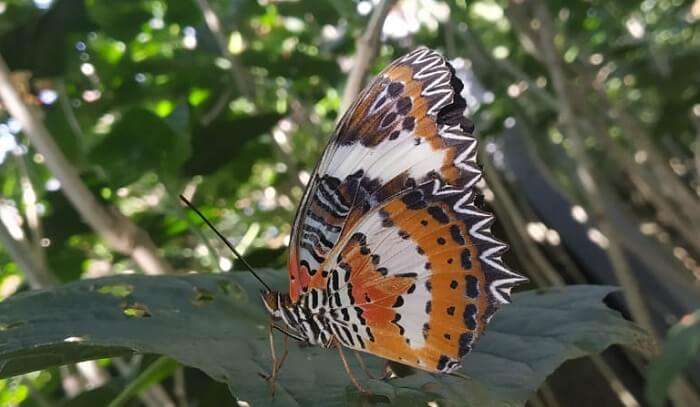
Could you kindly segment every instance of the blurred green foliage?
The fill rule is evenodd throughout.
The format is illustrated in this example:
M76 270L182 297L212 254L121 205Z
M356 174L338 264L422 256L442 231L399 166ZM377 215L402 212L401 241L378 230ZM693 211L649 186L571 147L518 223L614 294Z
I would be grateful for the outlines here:
M0 52L24 89L27 101L38 106L52 135L95 196L104 203L114 205L149 234L165 258L177 271L219 272L239 268L234 259L179 207L178 193L193 192L198 206L256 267L283 268L293 214L307 179L334 126L345 80L356 50L355 43L367 24L371 1L342 1L209 0L219 20L224 49L206 24L199 1L129 0L1 0L0 5ZM690 190L699 190L697 157L700 122L700 28L700 3L691 0L599 1L547 1L557 32L555 40L568 73L590 89L586 74L593 76L612 105L622 107L635 118ZM585 194L571 176L577 161L572 159L570 140L560 132L551 80L536 48L521 32L538 29L538 20L521 14L506 1L401 0L389 16L372 73L417 44L437 48L453 59L461 75L475 76L483 88L470 99L470 113L482 138L498 137L507 118L515 117L529 129L528 139L562 190L577 201ZM138 270L131 259L111 251L72 208L53 177L17 125L3 110L0 119L0 208L3 220L21 226L15 233L31 236L26 213L32 206L39 212L42 236L35 244L49 268L63 282ZM0 382L0 405L35 404L29 393L38 392L55 401L70 398L60 390L65 372L55 368ZM655 211L631 191L620 161L594 130L585 134L585 144L610 185L632 201L640 221L653 222ZM5 250L0 250L0 300L28 288L22 271ZM633 138L618 122L607 125L615 145L641 165L645 160ZM691 249L678 258L683 273L700 273ZM115 378L102 388L110 401L126 384ZM27 186L20 179L29 179L37 199L27 199ZM599 105L593 90L582 99L590 105ZM672 249L680 240L672 232L665 240ZM79 398L104 397L86 391ZM596 117L587 105L580 114ZM205 390L191 397L207 398ZM104 363L116 375L114 366Z

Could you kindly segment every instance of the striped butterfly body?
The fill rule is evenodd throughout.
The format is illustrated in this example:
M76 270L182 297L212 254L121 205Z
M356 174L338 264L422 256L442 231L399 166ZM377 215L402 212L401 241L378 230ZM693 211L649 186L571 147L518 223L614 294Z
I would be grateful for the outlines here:
M477 144L471 122L463 117L466 103L460 95L463 85L446 59L432 49L420 48L391 63L366 87L339 123L309 183L293 225L289 265L289 294L269 292L262 295L266 307L274 318L283 320L294 333L307 342L327 348L336 344L432 372L449 373L461 367L461 360L470 350L500 304L509 302L511 288L527 280L507 268L500 258L508 246L494 238L490 230L494 216L475 206L475 186L482 174L476 163Z

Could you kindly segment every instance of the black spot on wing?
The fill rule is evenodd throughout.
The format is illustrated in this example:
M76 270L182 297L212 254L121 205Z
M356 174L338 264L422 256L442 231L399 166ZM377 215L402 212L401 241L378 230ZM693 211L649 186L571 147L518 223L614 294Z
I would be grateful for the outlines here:
M402 124L402 129L408 131L412 131L415 127L415 118L408 116L403 119Z
M403 115L405 115L409 113L412 107L412 102L410 98L411 97L406 96L398 100L396 107L398 114Z
M475 330L477 326L476 322L476 318L477 308L475 304L468 304L465 308L463 316L464 322L466 326L469 330Z
M416 189L406 194L401 198L406 207L413 210L425 208L426 204L424 197L423 190Z
M384 128L389 126L396 120L397 114L393 112L390 112L384 116L381 122L380 126Z
M391 97L395 97L399 95L403 90L404 89L404 85L402 83L398 82L391 82L388 87L387 90L389 94Z
M366 320L363 315L364 311L361 307L355 306L354 308L357 318L360 320L361 324L366 325Z
M319 301L318 295L318 291L316 290L312 290L310 293L311 302L311 306L314 310L315 309L318 307L318 299Z
M479 289L478 287L479 279L474 276L466 276L465 281L466 279L466 295L470 298L477 298L479 293Z
M398 313L396 313L394 318L393 318L391 322L395 324L399 329L399 333L402 335L403 335L405 331L403 327L398 323L401 319L401 315Z
M465 248L465 249L462 250L460 258L461 264L461 266L465 269L471 269L472 265L471 260L471 254L469 250Z
M450 227L450 233L452 238L458 245L462 246L466 243L464 238L458 225L453 223Z
M445 213L443 209L437 206L431 206L427 208L428 213L441 224L448 224L449 222L449 218L447 214Z
M445 355L441 355L438 362L437 366L437 370L439 371L443 371L446 367L446 366L450 359L449 357Z
M355 345L354 336L346 326L342 326L342 329L345 334L347 339L352 347L356 346Z

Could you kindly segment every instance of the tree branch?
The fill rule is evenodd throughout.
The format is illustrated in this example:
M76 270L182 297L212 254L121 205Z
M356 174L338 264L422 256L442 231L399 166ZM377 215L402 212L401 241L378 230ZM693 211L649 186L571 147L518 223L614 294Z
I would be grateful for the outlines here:
M596 77L584 68L587 64L571 64L571 67L593 85L594 92L588 94L597 96L597 107L605 113L603 117L616 117L616 122L624 131L629 141L638 150L647 152L647 164L653 171L658 179L656 190L661 191L666 199L678 206L678 210L692 227L697 229L700 216L700 202L687 186L676 175L668 166L668 161L656 148L649 135L637 119L623 108L615 105L609 98L602 86L601 80L589 79ZM538 45L538 38L540 29L534 29L526 12L526 2L511 0L506 10L506 15L519 33L519 37L525 50L537 60L546 65L541 49ZM538 15L537 22L541 24Z
M396 0L382 0L374 9L367 27L363 34L357 39L356 44L357 51L354 60L354 65L348 77L340 106L338 118L349 108L359 93L363 85L364 79L376 55L379 48L381 31L385 20L391 8L396 2Z
M31 235L31 247L35 254L36 261L40 264L43 269L47 269L46 256L41 243L43 236L43 230L37 206L37 195L30 177L26 162L26 154L14 154L15 159L19 172L19 176L22 193L22 201L24 208L24 212Z
M236 86L241 94L251 99L255 99L255 89L251 80L250 76L238 58L229 52L226 37L223 31L222 25L218 17L207 0L196 0L197 4L201 11L207 26L215 39L223 57L229 61L231 65L229 71Z
M462 36L469 47L470 55L475 55L486 63L496 67L500 71L510 76L515 81L522 81L528 84L528 93L532 94L540 100L547 107L554 110L558 110L558 103L555 98L546 91L537 86L533 80L524 72L519 68L513 64L507 59L497 59L493 57L486 51L484 46L477 36L473 35L469 27L462 32Z
M40 119L23 101L10 80L10 71L1 55L0 58L0 95L8 112L22 124L23 130L37 151L43 155L47 166L61 183L63 193L86 221L105 241L113 249L131 257L147 274L164 274L172 271L170 267L157 253L157 249L147 234L129 219L115 209L109 210L100 204L80 178L77 171L63 154Z
M56 89L58 93L58 100L69 126L73 132L76 139L76 143L81 154L85 154L85 135L76 116L75 112L70 102L68 93L65 85L65 81L63 79L56 81Z
M31 288L36 289L53 286L57 285L58 281L55 276L46 269L41 263L36 260L34 252L26 241L16 240L10 233L5 223L0 220L0 242L14 262L18 264L24 273Z
M608 237L609 244L607 252L617 279L623 288L628 307L634 319L654 337L659 338L659 333L655 328L643 297L639 283L629 267L619 242L620 238L608 220L610 215L600 199L607 194L612 193L603 188L604 183L597 182L593 164L585 148L581 137L578 131L577 120L573 110L574 105L560 57L556 50L554 39L554 24L546 5L541 1L537 1L534 5L536 14L541 24L538 43L544 62L548 69L561 106L559 112L560 120L565 128L574 154L578 158L577 175L585 193L589 205L592 209L596 220L602 233ZM671 390L671 398L682 405L691 400L697 401L697 397L685 380L678 387Z
M637 119L623 108L613 103L606 93L600 81L595 80L593 75L585 69L584 64L577 64L573 66L578 69L579 73L591 83L597 97L598 107L609 115L618 118L617 122L628 136L627 138L637 150L646 151L648 164L657 176L659 189L669 201L675 202L690 224L695 228L700 227L700 200L679 178L668 165L668 161L654 144L650 136Z
M653 335L659 337L645 304L639 283L630 269L621 247L618 241L619 237L608 221L609 214L606 207L601 202L600 197L605 195L606 191L601 190L603 183L597 182L593 164L590 158L579 133L573 108L572 97L559 54L554 41L554 31L553 22L546 5L538 0L534 5L535 12L541 24L538 45L545 64L550 74L552 82L560 103L559 116L562 124L566 130L573 154L577 157L578 163L576 172L589 205L602 232L608 239L609 243L607 252L617 279L624 289L624 293L631 313L636 321Z
M510 231L510 241L519 253L520 257L529 259L534 266L527 271L537 274L536 278L541 282L538 286L563 286L565 282L561 275L557 272L528 235L526 222L507 190L500 175L488 156L482 143L480 150L481 156L485 157L482 161L485 178L488 186L493 189L493 193L498 198L494 200L493 205L505 229Z

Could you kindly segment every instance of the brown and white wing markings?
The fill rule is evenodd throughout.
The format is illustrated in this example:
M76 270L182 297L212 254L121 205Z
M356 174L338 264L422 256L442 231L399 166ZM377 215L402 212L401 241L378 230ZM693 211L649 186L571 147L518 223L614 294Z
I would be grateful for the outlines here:
M392 63L371 82L341 121L315 172L295 220L290 261L290 296L294 302L304 293L305 309L324 316L325 330L346 346L430 371L448 373L455 370L483 331L499 305L509 301L511 288L527 280L506 267L500 256L508 247L491 235L493 216L475 205L475 186L482 174L476 163L476 140L471 134L473 127L463 116L466 105L460 94L462 85L445 59L434 51L422 47Z
M471 131L471 124L461 116L464 108L464 99L455 96L461 89L461 83L454 77L452 69L440 54L423 47L392 63L372 81L341 120L314 174L295 218L291 242L290 269L290 294L294 300L307 284L343 232L364 214L387 198L428 180L440 178L457 189L471 186L478 178L479 171L475 164L475 142L464 135L464 131Z
M527 280L508 269L500 262L500 255L507 247L498 241L484 240L479 236L490 235L489 227L492 219L482 210L464 207L463 194L434 194L436 186L426 183L388 200L370 212L344 236L321 267L322 273L311 280L311 288L324 290L328 300L325 306L332 331L343 345L426 370L444 373L452 372L461 366L461 358L469 352L500 304L509 300L510 288ZM480 224L481 229L475 229L474 224ZM500 267L492 267L495 261Z

